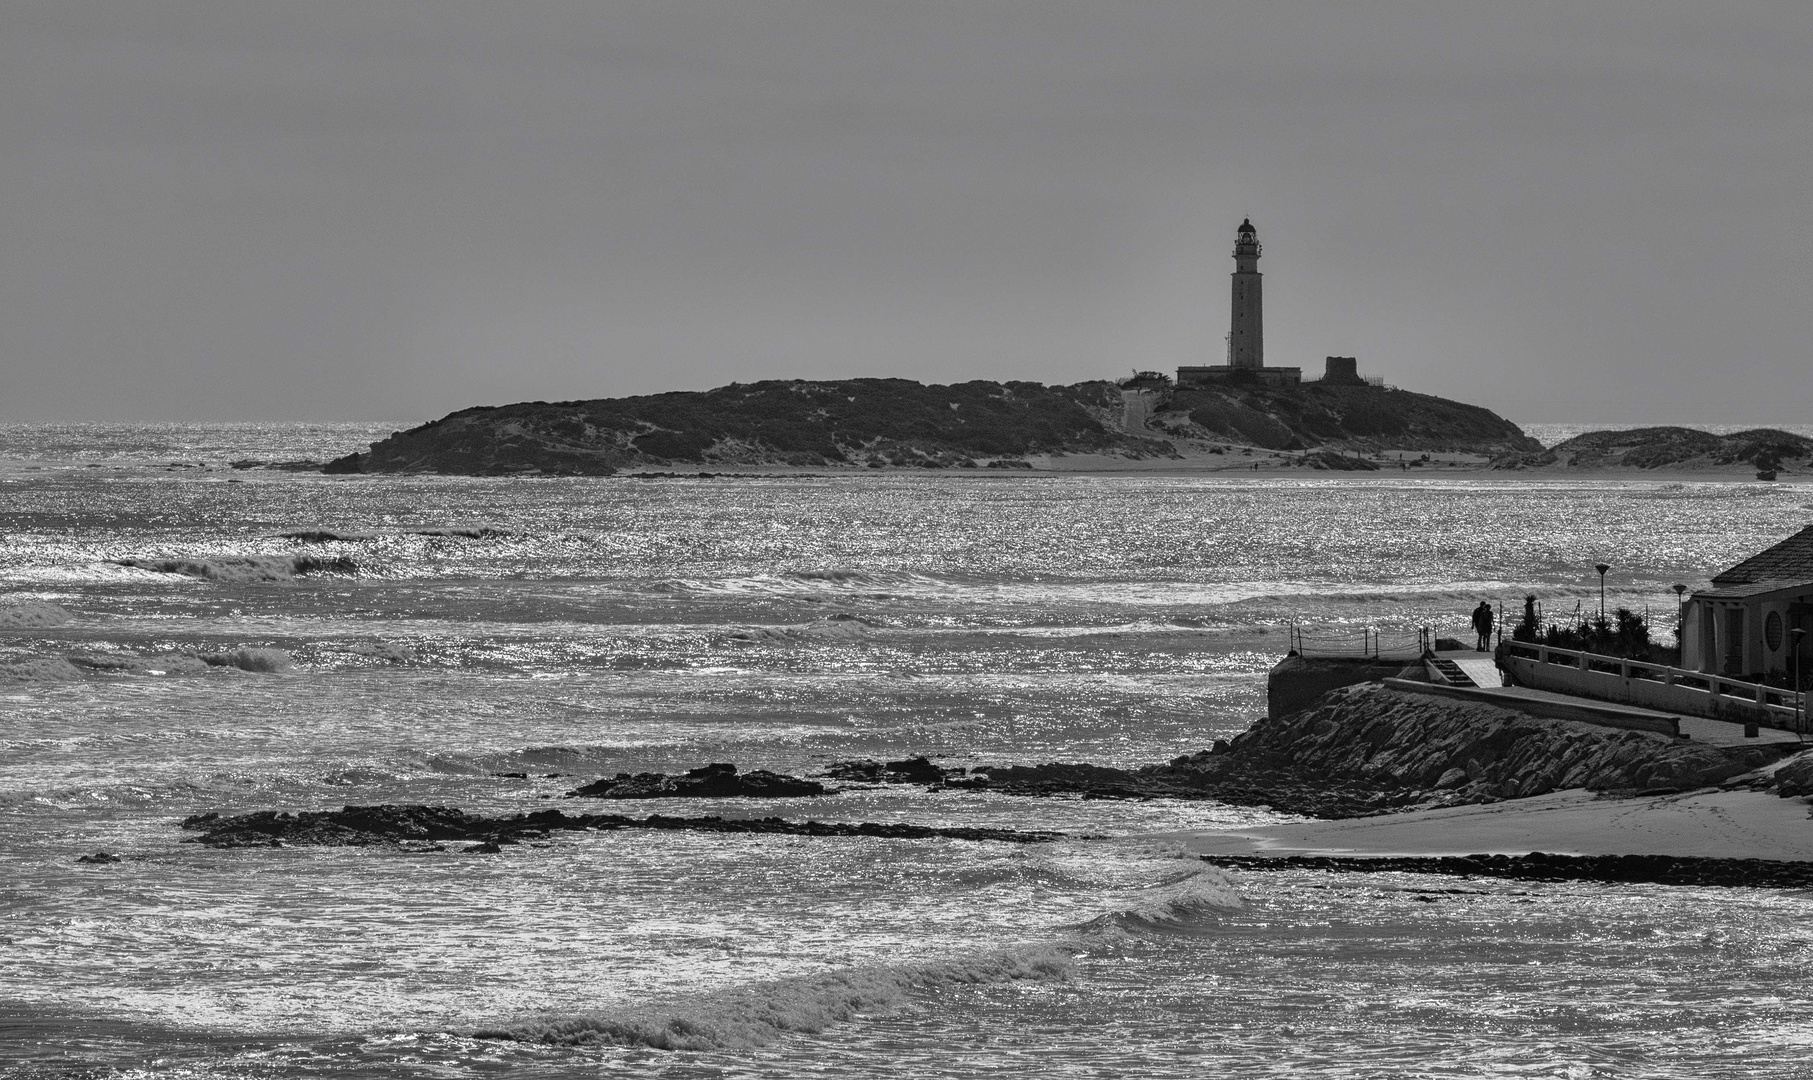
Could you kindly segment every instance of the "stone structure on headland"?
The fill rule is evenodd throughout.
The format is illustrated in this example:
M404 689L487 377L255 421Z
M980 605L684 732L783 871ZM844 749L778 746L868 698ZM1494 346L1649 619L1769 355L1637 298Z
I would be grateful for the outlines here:
M1286 388L1300 385L1303 381L1301 367L1264 365L1263 322L1263 276L1257 266L1263 250L1249 218L1238 227L1233 257L1237 265L1232 275L1226 363L1215 365L1179 366L1175 385L1179 388L1204 387L1230 383ZM1356 357L1328 356L1322 383L1326 385L1365 386L1370 384L1358 374Z

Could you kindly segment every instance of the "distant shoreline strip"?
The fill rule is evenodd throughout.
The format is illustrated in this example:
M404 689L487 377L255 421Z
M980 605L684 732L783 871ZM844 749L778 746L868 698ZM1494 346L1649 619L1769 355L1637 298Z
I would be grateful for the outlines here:
M1656 855L1564 855L1534 852L1525 855L1407 856L1286 856L1202 855L1204 862L1220 867L1256 871L1316 870L1339 872L1401 872L1463 877L1492 877L1534 881L1585 881L1695 886L1771 888L1813 888L1813 861L1795 861Z

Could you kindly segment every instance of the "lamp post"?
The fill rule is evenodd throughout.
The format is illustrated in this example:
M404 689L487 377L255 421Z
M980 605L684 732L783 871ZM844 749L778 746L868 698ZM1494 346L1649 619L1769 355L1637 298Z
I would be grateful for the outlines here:
M1798 735L1801 731L1805 714L1803 706L1805 694L1802 688L1800 670L1800 657L1801 643L1808 631L1801 628L1794 628L1790 633L1793 662L1793 674L1795 698L1795 728Z
M1599 575L1600 582L1599 615L1602 622L1605 618L1605 577L1610 568L1609 564L1601 562L1594 565Z
M1685 619L1684 596L1687 586L1681 583L1677 583L1671 587L1677 598L1677 625L1676 629L1677 637L1677 651L1680 661L1684 662L1684 625Z

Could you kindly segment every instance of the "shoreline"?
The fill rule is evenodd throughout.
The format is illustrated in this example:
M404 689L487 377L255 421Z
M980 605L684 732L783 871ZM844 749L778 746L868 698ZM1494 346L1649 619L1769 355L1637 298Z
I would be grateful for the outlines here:
M1656 856L1813 863L1813 826L1805 799L1752 790L1702 790L1670 795L1613 797L1572 789L1523 799L1335 820L1316 820L1239 829L1158 833L1154 837L1179 841L1194 855L1275 858L1375 859L1380 858L1441 858L1493 855L1520 856L1536 852L1579 857Z
M640 466L607 476L575 477L535 472L484 475L420 472L350 474L333 476L335 480L376 477L485 479L638 480L835 478L868 475L942 477L955 476L993 480L1101 477L1250 480L1283 478L1391 483L1412 480L1462 480L1515 483L1741 483L1796 487L1813 484L1813 473L1781 472L1775 481L1757 480L1753 466L1739 465L1690 469L1554 466L1499 469L1482 457L1458 454L1434 455L1423 465L1399 468L1383 462L1375 469L1335 469L1296 464L1297 456L1255 449L1250 456L1237 452L1225 454L1192 453L1182 458L1133 458L1105 455L1030 455L1025 468L925 468L913 466L802 465L738 463L702 463ZM98 476L155 473L234 481L270 480L273 474L321 477L320 462L277 461L250 463L197 459L157 461L0 457L0 480L17 481L72 474Z

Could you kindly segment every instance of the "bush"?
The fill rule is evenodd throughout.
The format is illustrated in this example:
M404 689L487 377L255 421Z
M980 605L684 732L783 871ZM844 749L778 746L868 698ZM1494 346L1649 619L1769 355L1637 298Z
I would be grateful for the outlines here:
M1540 643L1552 647L1583 651L1628 659L1648 661L1652 655L1649 627L1644 617L1626 608L1618 608L1611 619L1600 613L1589 617L1581 614L1572 626L1549 625L1542 633ZM1534 600L1526 597L1525 617L1513 631L1513 640L1534 641L1536 636L1532 628Z

